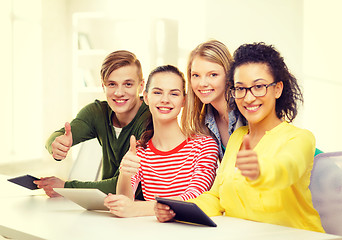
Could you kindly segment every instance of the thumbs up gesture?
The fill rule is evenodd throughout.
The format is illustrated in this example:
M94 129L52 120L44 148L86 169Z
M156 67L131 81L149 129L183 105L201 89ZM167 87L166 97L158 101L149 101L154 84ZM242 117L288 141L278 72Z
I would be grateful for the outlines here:
M56 137L54 141L51 145L52 149L52 157L58 160L62 160L66 158L67 154L71 147L73 142L72 137L71 127L69 122L66 122L65 125L65 134L60 136Z
M123 158L120 165L120 173L126 175L132 176L136 174L139 170L140 166L140 159L137 155L136 150L136 140L135 136L132 135L130 139L130 147L128 151Z
M250 180L255 180L259 177L260 173L260 170L259 166L258 157L255 151L252 150L250 144L250 136L246 135L243 140L241 148L237 155L236 163L236 167L240 170L242 175L246 177Z

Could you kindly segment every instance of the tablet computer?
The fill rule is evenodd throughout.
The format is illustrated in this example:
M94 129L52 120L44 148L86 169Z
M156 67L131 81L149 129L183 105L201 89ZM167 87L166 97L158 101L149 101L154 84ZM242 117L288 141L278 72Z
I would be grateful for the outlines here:
M163 204L168 205L175 213L176 214L174 218L177 221L195 224L206 225L206 226L217 227L216 223L212 221L212 219L207 216L196 204L188 202L181 201L165 198L155 197L156 201Z
M39 180L39 178L32 176L28 174L26 175L25 175L9 179L7 180L13 183L17 184L21 186L32 190L37 189L38 189L37 185L32 181Z
M108 209L104 204L104 200L107 195L101 191L97 189L81 188L53 188L53 190L67 199L68 199L79 205L87 210L108 210Z

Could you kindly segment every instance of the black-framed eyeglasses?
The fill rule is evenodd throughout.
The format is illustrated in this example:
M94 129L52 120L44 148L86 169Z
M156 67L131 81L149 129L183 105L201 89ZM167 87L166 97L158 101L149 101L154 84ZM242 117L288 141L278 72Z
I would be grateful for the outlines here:
M231 93L233 97L233 98L238 99L244 98L246 96L248 89L252 94L253 96L258 97L262 97L266 95L267 93L267 89L268 87L276 85L276 82L274 82L270 84L258 84L251 87L235 87L231 89Z

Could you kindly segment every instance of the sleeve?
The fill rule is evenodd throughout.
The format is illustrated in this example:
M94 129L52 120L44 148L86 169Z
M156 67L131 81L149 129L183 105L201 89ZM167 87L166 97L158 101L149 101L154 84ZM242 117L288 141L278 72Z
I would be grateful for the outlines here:
M117 175L113 177L108 179L97 181L86 181L86 182L74 180L72 181L68 181L66 182L64 187L67 188L93 188L98 189L107 194L110 193L116 194L116 188L118 177Z
M134 194L136 192L140 182L141 182L141 178L142 170L140 165L139 171L136 174L131 177L131 185L133 189ZM137 156L140 157L141 160L142 158L143 153L141 153L145 150L141 147L138 147L137 150Z
M288 139L286 143L282 142L281 145L274 154L260 155L259 166L260 164L260 175L258 179L254 181L248 181L252 186L261 189L284 189L296 183L306 172L310 171L312 167L315 149L315 139L312 133L307 130L302 130Z
M198 196L204 192L209 190L213 183L215 178L216 174L218 155L218 146L214 139L210 137L202 137L201 141L197 141L197 148L199 148L195 155L195 170L189 185L185 192L179 196L184 200L186 200L194 198Z
M136 191L140 182L141 167L140 169L139 167L139 172L137 172L133 177L132 175L131 181L131 185L133 189L133 192L137 192Z
M223 214L224 210L220 204L220 200L219 193L220 182L222 181L222 173L224 169L224 165L220 165L218 172L218 174L215 179L213 185L209 191L205 192L197 197L197 198L187 200L187 202L190 202L194 203L203 211L210 217L215 216L219 216Z

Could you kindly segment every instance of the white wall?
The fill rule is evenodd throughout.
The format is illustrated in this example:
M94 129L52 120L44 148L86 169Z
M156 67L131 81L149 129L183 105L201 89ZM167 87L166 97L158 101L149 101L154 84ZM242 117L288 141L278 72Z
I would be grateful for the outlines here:
M301 67L302 45L302 1L294 0L260 0L262 1L248 0L241 1L233 0L207 0L207 13L206 36L220 39L226 43L232 54L236 48L242 44L262 41L268 44L273 44L282 54L285 58L289 68L294 72L300 72Z
M269 44L274 44L284 57L289 68L298 78L303 87L305 103L295 124L309 129L314 133L317 139L317 147L325 151L331 151L342 150L339 141L338 136L342 135L342 131L338 124L341 116L339 109L342 80L340 74L342 49L340 45L342 39L341 28L342 18L339 11L342 7L340 0L231 0L184 0L164 1L150 0L140 1L77 0L50 0L42 1L41 30L41 53L37 52L32 54L41 54L40 62L34 62L37 66L41 65L42 73L40 77L42 84L38 84L34 75L29 75L31 83L37 84L35 90L36 96L28 91L24 91L19 96L26 105L30 97L41 114L34 122L32 115L25 123L20 117L16 120L24 132L22 141L35 141L40 145L45 158L50 159L44 148L44 142L50 133L74 117L71 104L72 98L72 14L76 12L103 12L119 18L131 17L137 19L169 18L178 21L179 25L178 42L180 59L178 63L181 70L185 71L185 65L188 54L196 45L210 38L215 38L225 43L232 53L240 44L257 41L263 41ZM4 89L11 88L14 84L5 80L11 78L11 73L8 69L11 54L10 49L11 43L10 38L1 38L2 55L1 64L3 76L1 82ZM1 2L1 11L11 7L10 0ZM2 99L13 98L13 93L5 90L2 95ZM9 18L2 14L2 26L9 27L7 22ZM11 117L14 110L7 107L5 112ZM2 125L6 126L12 121L10 117L5 119ZM29 137L34 132L40 136L33 140ZM1 144L7 149L11 144L7 141ZM43 126L39 131L34 131L34 125ZM13 129L5 128L5 134L9 135ZM150 36L137 36L137 40ZM149 71L147 67L144 74L146 78ZM144 56L139 56L144 66ZM40 94L42 101L36 100ZM32 2L36 4L38 0L29 0Z
M43 92L43 127L44 131L43 138L41 145L43 152L43 158L50 158L44 147L45 141L52 132L64 126L64 122L69 121L72 116L72 110L70 102L72 101L72 70L71 31L71 18L68 12L68 0L51 0L47 1L42 1L42 36L43 48L42 55Z
M17 161L25 158L36 159L41 157L42 125L42 74L42 62L41 55L42 51L41 30L41 0L34 0L30 1L20 0L13 1L5 0L0 3L1 13L1 20L0 24L2 33L0 40L1 50L0 62L1 67L1 103L5 106L0 109L2 114L0 122L3 130L0 142L0 151L2 155L0 162L4 162ZM26 10L31 7L31 11Z
M342 145L339 138L342 134L342 129L340 125L342 114L340 109L342 89L342 76L340 72L342 65L342 16L340 12L342 8L342 1L338 0L306 0L302 1L294 0L264 0L260 1L248 0L241 1L231 0L207 0L206 33L207 38L216 38L226 43L232 53L240 44L258 41L263 41L269 44L273 44L282 54L290 70L297 78L302 88L304 95L304 104L300 109L294 124L312 131L316 137L316 147L324 151L342 151Z
M342 17L341 13L342 7L342 1L338 0L304 0L304 5L303 20L304 24L303 35L303 78L305 83L304 88L304 96L305 104L303 117L304 121L303 125L314 133L316 137L318 147L325 151L342 151L342 145L341 141L342 131L341 125L342 112L341 114L342 76L341 72L342 64Z
M151 0L134 2L134 9L131 2L122 2L102 0L73 0L67 1L51 0L44 3L46 14L42 14L46 23L45 40L56 39L60 47L55 50L51 47L51 43L45 43L44 57L45 69L44 79L49 79L49 85L53 85L53 90L45 91L47 102L44 108L47 113L44 120L45 126L45 136L68 120L72 118L72 109L70 105L71 94L71 15L76 12L103 12L119 18L130 16L137 19L156 18L161 17L179 20L179 32L178 36L181 60L178 65L185 72L186 59L191 49L201 42L211 38L215 38L225 43L232 53L240 44L257 41L263 41L269 44L274 44L284 57L289 68L297 77L304 91L305 103L294 124L310 129L316 135L318 147L325 151L342 150L337 140L331 132L341 133L337 123L339 115L333 104L339 102L332 96L338 96L341 79L338 74L338 60L327 61L342 51L332 44L342 40L338 30L341 22L338 12L342 3L338 0L329 0L323 4L321 0L257 0L214 0L186 1L176 0L165 9L165 2ZM321 90L321 82L325 82L334 93L323 96ZM333 124L325 124L328 119L337 126L327 131ZM49 29L57 24L55 33L49 33ZM149 70L145 70L144 75L147 76Z
M12 118L13 114L11 101L8 100L13 98L12 89L12 81L9 80L12 79L12 72L11 68L12 58L12 41L11 37L6 38L2 37L0 41L0 50L1 54L0 61L0 68L1 76L0 80L1 84L1 88L6 91L1 91L0 98L0 103L7 103L2 105L2 116L0 119L0 123L3 127L2 136L2 140L0 140L0 150L4 156L8 156L12 151L12 142L10 137L13 133L13 129L12 125L13 123ZM2 33L4 36L11 36L11 22L8 14L11 10L11 3L8 1L6 1L1 4L0 11L0 24Z
M262 1L249 0L239 1L235 0L207 0L206 31L206 37L222 40L227 46L232 54L241 44L257 42L263 42L274 45L280 52L284 58L287 65L290 70L298 79L300 85L304 85L300 76L302 71L303 27L303 10L302 1L294 0L260 0ZM303 121L301 112L300 110L298 115L294 122L296 125L300 125Z

